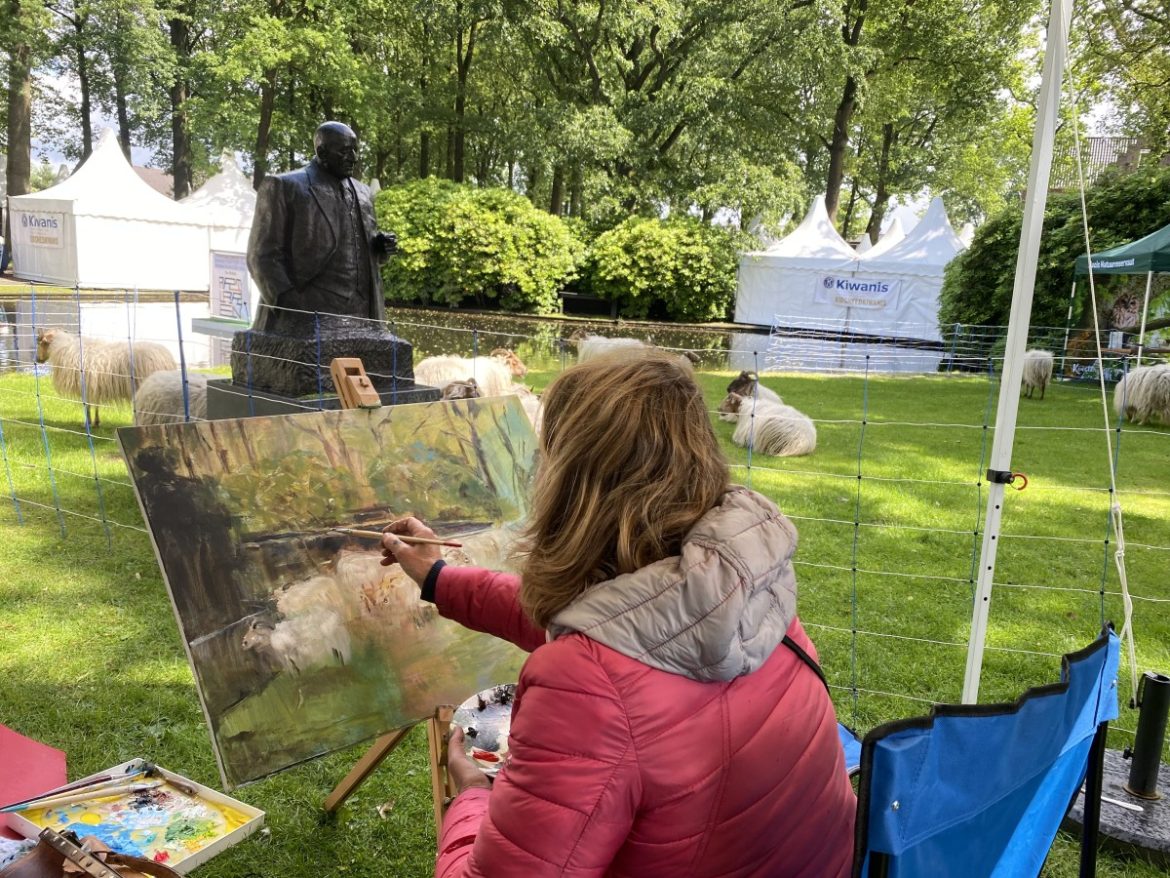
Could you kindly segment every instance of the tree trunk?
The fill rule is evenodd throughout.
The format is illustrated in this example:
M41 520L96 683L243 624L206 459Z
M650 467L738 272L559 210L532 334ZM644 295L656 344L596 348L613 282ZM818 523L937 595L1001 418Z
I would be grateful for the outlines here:
M449 179L454 179L454 131L452 127L448 126L446 132L446 159L445 176Z
M534 163L529 171L527 183L527 191L526 193L530 200L534 201L539 186L541 182L541 167L539 163Z
M830 221L835 222L845 170L845 161L849 143L850 127L857 103L858 81L851 73L846 79L841 98L834 115L834 126L829 148L829 165L826 182L826 208ZM859 45L865 21L868 0L846 0L845 19L841 29L843 44L850 49ZM851 23L850 14L856 15Z
M583 172L580 163L574 165L571 176L569 202L569 215L575 217L581 217L583 208Z
M888 186L889 166L889 160L891 149L896 139L893 123L888 123L883 126L883 138L879 162L874 201L869 223L866 230L875 244L879 238L881 227L888 204L889 198Z
M270 68L265 71L261 85L260 115L255 146L253 153L253 168L252 183L254 189L258 189L263 179L267 175L269 163L268 158L272 119L276 92L276 68Z
M841 227L840 232L843 238L848 238L855 208L858 200L859 188L859 181L855 174L851 180L850 195L846 211Z
M185 18L174 18L169 21L170 41L178 62L175 78L170 88L173 154L172 158L173 196L176 201L190 194L192 181L192 150L186 104L188 97L187 66L190 51L189 28Z
M115 98L115 104L119 133L119 142L127 161L132 161L131 146L131 135L128 106L126 82L129 66L124 43L120 39L115 47L110 59ZM116 18L117 26L121 33L130 33L132 24L125 12L120 11Z
M12 197L29 193L31 179L31 130L32 96L31 50L26 42L11 47L7 68L7 157L6 174L7 194ZM21 0L9 0L6 11L12 16L11 21L17 21L21 15ZM6 233L5 240L10 242L10 238Z
M850 75L846 80L842 96L834 116L834 127L829 149L829 164L826 182L825 204L830 221L835 223L845 170L845 160L849 142L849 129L856 106L857 80Z
M421 130L419 136L419 152L420 156L419 167L419 175L420 179L424 179L430 175L430 133L425 130Z
M76 39L77 70L80 92L80 117L82 136L82 161L88 158L93 149L91 90L89 78L89 70L84 31L88 16L78 14L71 22L74 28Z
M452 179L457 182L465 182L465 165L466 135L465 126L467 82L474 54L476 34L476 23L472 23L467 33L466 50L464 48L464 33L460 20L456 43L457 55L456 59L457 85L455 99L455 116ZM463 3L456 3L457 16L461 16Z
M549 212L558 216L563 213L564 205L564 166L559 164L554 168L551 189Z
M126 93L123 79L124 71L120 72L115 69L114 76L115 99L117 119L119 131L119 142L127 161L131 161L131 135Z

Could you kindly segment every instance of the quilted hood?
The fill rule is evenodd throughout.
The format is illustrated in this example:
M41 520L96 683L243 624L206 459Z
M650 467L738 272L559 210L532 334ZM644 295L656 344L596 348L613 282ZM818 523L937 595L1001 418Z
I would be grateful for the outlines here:
M795 616L796 584L790 561L797 543L796 530L769 499L738 485L728 490L717 505L704 515L684 539L680 554L592 586L558 614L547 628L551 639L576 631L621 653L653 667L701 681L727 681L758 669L779 645Z

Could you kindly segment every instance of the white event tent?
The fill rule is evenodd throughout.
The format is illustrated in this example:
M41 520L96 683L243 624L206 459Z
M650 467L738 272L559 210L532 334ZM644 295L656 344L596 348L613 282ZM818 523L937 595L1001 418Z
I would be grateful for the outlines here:
M199 211L177 203L155 191L136 174L124 156L113 132L107 129L89 158L67 179L43 191L9 198L16 277L23 279L71 286L199 291L208 289L208 224Z
M797 327L835 332L854 332L877 336L939 340L937 321L938 301L945 265L964 248L951 226L940 198L935 198L924 216L910 233L899 239L900 224L892 225L879 243L863 254L856 253L845 244L829 221L822 198L818 198L797 230L769 250L743 254L740 264L736 312L736 322L773 326Z
M219 173L207 180L204 185L184 199L179 203L199 210L210 230L210 249L245 254L256 202L256 195L250 179L240 169L231 150L223 150Z
M256 195L250 179L240 169L232 153L226 149L221 156L220 171L181 203L200 212L207 224L210 255L210 311L213 318L250 322L258 304L258 289L247 268L246 253L256 202ZM235 327L219 328L212 334L219 336L213 362L226 361L227 353L222 344L235 331ZM217 328L212 324L194 327L204 333Z

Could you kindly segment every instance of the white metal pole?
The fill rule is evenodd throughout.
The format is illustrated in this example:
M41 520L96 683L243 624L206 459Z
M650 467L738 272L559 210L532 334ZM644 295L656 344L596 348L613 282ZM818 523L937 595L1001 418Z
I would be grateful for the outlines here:
M1058 373L1057 380L1063 380L1066 371L1067 349L1070 336L1072 315L1075 303L1075 298L1077 283L1074 277L1070 294L1066 318L1066 328Z
M1153 270L1147 273L1147 283L1144 297L1139 335L1138 346L1136 361L1136 366L1140 368L1143 352L1145 331L1148 309L1152 286L1152 282Z
M964 703L976 703L978 696L1005 489L1004 481L996 481L995 473L1009 473L1019 402L1023 354L1026 348L1044 214L1047 198L1071 17L1071 0L1052 0L1029 174L1015 278L989 471L991 475L962 698Z

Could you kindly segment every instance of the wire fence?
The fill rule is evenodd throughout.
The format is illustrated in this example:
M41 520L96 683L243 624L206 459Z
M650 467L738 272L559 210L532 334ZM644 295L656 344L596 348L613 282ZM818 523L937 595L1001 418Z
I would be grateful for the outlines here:
M539 387L576 361L574 331L635 338L692 355L722 440L732 438L720 421L745 418L719 409L729 382L741 371L755 372L792 407L816 430L816 452L794 458L764 454L753 438L767 413L756 390L747 417L760 419L729 455L733 478L773 498L798 528L802 542L796 557L802 619L817 645L843 720L863 728L959 698L982 535L987 467L1006 327L954 326L930 339L873 335L864 325L796 327L780 317L772 334L663 326L526 319L398 309L387 317L389 330L414 344L414 364L432 355L487 356L499 347L515 351L531 370L525 380ZM97 530L111 551L151 551L113 428L135 422L214 419L216 399L253 414L265 395L250 384L256 361L273 356L252 350L250 333L233 326L191 329L208 316L206 303L176 295L151 301L128 290L95 300L78 292L47 299L31 287L8 306L0 339L0 454L9 500L2 521L68 534L75 529ZM1017 434L1016 463L1031 479L1005 516L984 677L988 698L1014 697L1022 686L1052 682L1060 655L1090 641L1103 622L1120 617L1110 490L1096 385L1085 381L1097 360L1069 327L1038 327L1028 345L1052 352L1055 369L1047 403L1026 399ZM1127 511L1127 552L1140 656L1161 671L1170 660L1170 466L1170 430L1154 425L1136 426L1118 417L1113 425L1121 496ZM150 346L166 349L174 381L152 403L129 392L142 385ZM315 393L281 402L289 412L337 407L322 378ZM409 362L395 362L393 368L369 373L381 388L408 388L413 377ZM1121 378L1132 366L1127 353L1116 349L1106 364L1108 378ZM286 365L328 375L328 361L276 357ZM1137 714L1125 711L1117 729L1132 736Z

